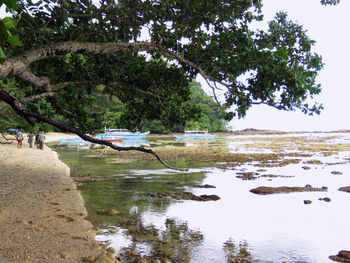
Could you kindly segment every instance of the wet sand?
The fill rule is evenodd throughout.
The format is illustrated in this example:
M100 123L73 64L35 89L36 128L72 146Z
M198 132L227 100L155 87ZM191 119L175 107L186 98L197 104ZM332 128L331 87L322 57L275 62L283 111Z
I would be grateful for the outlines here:
M43 150L29 147L26 135L22 148L18 149L16 140L11 144L0 144L0 262L7 263L66 262L97 262L98 256L106 250L94 240L96 232L91 223L84 219L87 215L82 197L76 186L70 177L70 169L58 159L57 154L45 146ZM99 262L117 262L114 260L102 261L101 257ZM47 136L48 141L53 141L53 137Z

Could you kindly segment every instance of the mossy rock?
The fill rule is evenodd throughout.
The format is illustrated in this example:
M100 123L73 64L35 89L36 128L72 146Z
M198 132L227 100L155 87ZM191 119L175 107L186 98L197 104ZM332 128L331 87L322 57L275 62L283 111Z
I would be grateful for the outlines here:
M299 192L304 192L323 191L321 192L327 191L327 188L326 187L318 188L314 188L310 186L300 187L289 187L285 186L279 187L272 187L263 186L253 189L251 189L250 192L261 195L278 194L284 193Z

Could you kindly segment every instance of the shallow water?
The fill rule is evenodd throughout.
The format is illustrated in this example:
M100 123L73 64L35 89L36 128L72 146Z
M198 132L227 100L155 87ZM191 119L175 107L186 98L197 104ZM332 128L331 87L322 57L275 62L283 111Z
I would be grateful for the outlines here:
M311 157L295 157L301 162L279 167L260 167L258 163L250 163L226 170L210 167L207 163L206 167L180 162L171 164L191 168L189 172L182 173L166 169L156 162L116 163L109 157L101 158L87 157L87 151L78 151L74 148L56 148L60 158L71 167L72 175L82 175L91 174L111 177L110 181L84 183L81 189L89 215L88 219L95 225L105 229L96 239L109 242L118 251L127 246L138 254L162 258L178 259L171 262L227 262L228 253L223 248L225 242L233 243L237 249L231 253L237 255L239 243L251 253L250 259L273 262L333 262L327 258L341 250L349 250L350 238L350 214L347 208L350 201L350 194L337 190L341 187L350 185L350 148L335 155L325 156L319 152L313 152ZM328 186L328 192L308 192L270 195L264 196L253 194L248 190L261 186L305 186L307 183L315 187ZM217 201L200 202L187 200L181 201L167 198L163 199L155 199L148 196L149 192L171 192L173 191L189 191L197 195L206 194L217 194L221 199ZM296 137L304 136L309 139L332 137L327 143L346 144L350 143L350 134L318 134L295 134ZM221 144L236 152L257 152L269 153L269 149L246 148L242 142L227 138L227 143ZM244 180L237 178L238 172L254 172L259 177L255 180ZM120 214L114 216L100 215L96 211L111 208L118 210ZM193 186L208 184L217 187L205 189ZM306 163L311 160L321 160L320 164ZM325 197L331 198L331 202L317 200ZM305 205L303 200L312 200L311 204ZM188 148L193 144L187 143ZM343 174L334 174L335 171Z

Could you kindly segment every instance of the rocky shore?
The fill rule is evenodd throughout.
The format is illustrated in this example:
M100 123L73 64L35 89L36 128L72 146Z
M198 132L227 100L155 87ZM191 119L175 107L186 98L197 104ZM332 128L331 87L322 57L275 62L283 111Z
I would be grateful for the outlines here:
M82 197L71 178L69 168L59 160L56 154L47 147L42 150L34 148L29 148L28 143L24 141L22 148L18 149L15 141L11 144L0 144L0 262L7 263L26 263L53 262L57 263L92 262L117 262L114 251L106 249L94 240L96 231L90 222L84 219L87 215Z

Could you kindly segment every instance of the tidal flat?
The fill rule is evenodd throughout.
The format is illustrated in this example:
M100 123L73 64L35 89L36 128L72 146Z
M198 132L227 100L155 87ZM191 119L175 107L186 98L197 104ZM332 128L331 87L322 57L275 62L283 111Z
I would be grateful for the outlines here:
M63 147L57 149L61 159L71 167L72 175L79 182L91 223L103 230L96 238L116 249L122 262L208 262L266 262L332 262L329 256L348 249L350 231L347 227L350 217L344 210L350 200L350 193L338 189L349 189L350 133L344 131L332 133L282 133L218 134L215 140L192 140L176 141L173 136L150 136L147 141L152 149L173 166L190 168L188 172L180 172L167 169L157 162L153 156L136 152L119 152L106 148L93 148L79 151ZM218 196L218 199L205 202L176 198L183 193L190 193L196 196ZM250 191L259 188L277 189L277 193L260 195ZM113 209L119 212L111 216L99 212ZM199 187L210 184L211 188Z

